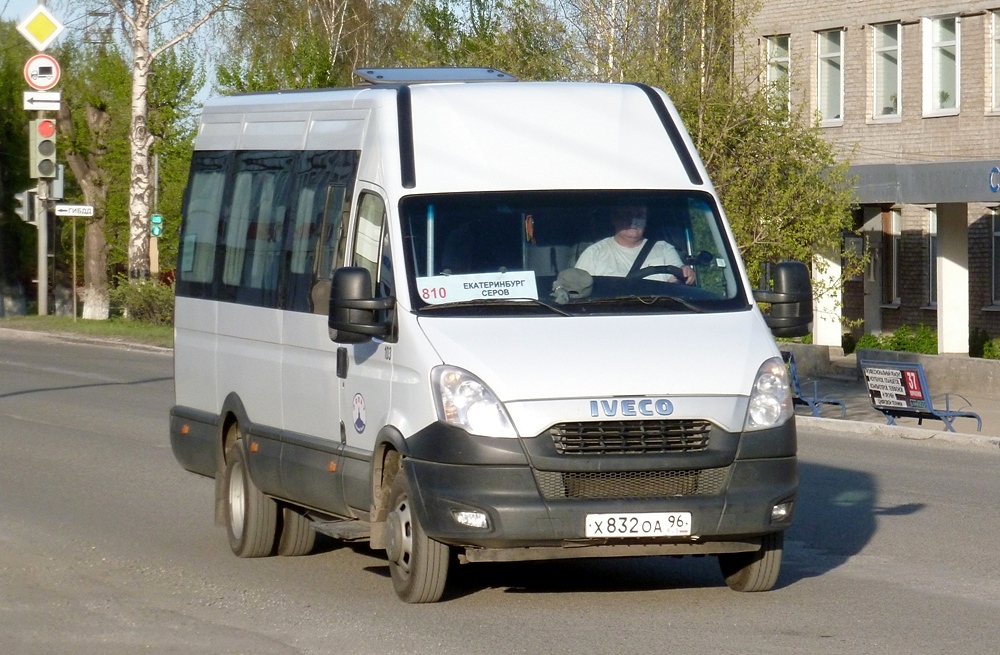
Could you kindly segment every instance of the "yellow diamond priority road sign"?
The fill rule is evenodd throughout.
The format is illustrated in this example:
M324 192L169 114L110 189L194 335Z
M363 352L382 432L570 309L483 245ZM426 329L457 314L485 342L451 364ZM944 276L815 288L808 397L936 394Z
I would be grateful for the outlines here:
M63 31L64 27L48 10L44 5L38 5L17 27L18 31L39 51L44 51L59 35Z

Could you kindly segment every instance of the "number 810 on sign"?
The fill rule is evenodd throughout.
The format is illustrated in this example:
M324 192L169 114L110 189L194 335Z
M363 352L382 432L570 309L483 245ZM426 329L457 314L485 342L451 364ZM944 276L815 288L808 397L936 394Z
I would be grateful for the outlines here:
M691 535L691 514L687 512L667 512L665 513L604 514L587 514L586 519L585 537L626 538L685 536Z

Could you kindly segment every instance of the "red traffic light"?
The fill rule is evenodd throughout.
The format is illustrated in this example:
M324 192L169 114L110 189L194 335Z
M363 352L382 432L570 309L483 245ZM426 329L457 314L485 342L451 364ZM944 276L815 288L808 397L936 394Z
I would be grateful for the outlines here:
M40 137L49 138L55 134L56 128L55 121L48 119L44 119L37 121L36 126L37 133Z

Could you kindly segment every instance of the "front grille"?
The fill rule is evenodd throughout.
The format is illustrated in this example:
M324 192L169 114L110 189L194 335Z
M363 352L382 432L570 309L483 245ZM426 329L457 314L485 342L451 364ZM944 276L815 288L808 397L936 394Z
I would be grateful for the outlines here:
M549 499L581 498L594 499L625 498L664 498L669 497L714 495L720 493L725 483L729 467L708 469L669 471L558 472L534 470L535 479L544 498Z
M704 451L708 446L711 423L703 420L652 420L648 421L610 421L561 423L548 429L558 454L573 455L657 454Z

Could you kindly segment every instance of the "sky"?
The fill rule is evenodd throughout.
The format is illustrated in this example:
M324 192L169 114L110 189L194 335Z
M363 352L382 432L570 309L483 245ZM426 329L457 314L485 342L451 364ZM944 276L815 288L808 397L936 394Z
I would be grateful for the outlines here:
M29 14L38 4L38 0L0 0L0 10L2 10L1 18L7 20L12 20L19 22ZM48 9L59 19L59 9L50 1L47 5Z

